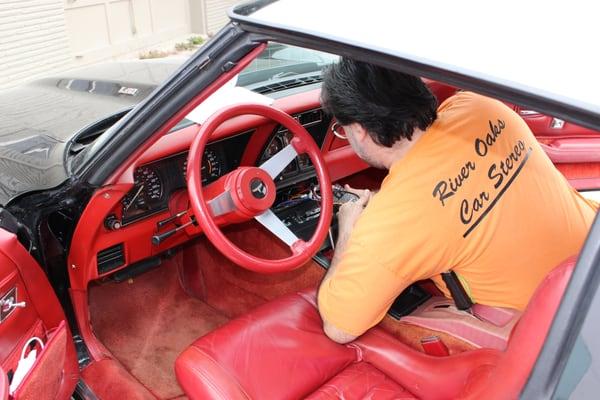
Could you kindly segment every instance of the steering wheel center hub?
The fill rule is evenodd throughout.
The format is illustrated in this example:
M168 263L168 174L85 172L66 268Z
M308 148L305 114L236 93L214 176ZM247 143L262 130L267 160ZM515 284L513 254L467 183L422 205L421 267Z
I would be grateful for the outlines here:
M267 187L265 183L261 180L259 178L255 178L251 180L250 185L250 189L253 196L258 199L261 199L267 196Z
M267 210L273 205L276 195L276 187L274 182L267 172L257 167L242 167L234 172L232 196L234 203L238 209L248 216L253 217Z

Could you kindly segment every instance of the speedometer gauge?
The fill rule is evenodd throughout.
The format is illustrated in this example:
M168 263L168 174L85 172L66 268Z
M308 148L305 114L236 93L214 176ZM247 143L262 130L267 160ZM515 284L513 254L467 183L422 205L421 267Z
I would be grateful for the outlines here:
M159 200L162 196L163 191L163 187L162 182L156 171L148 167L142 167L137 170L135 179L137 184L140 185L140 184L144 187L144 191L148 200L153 201Z
M122 211L124 221L131 219L152 209L159 203L163 196L164 189L162 180L156 170L148 166L144 166L136 169L134 173L134 186L124 198L122 201L123 210Z

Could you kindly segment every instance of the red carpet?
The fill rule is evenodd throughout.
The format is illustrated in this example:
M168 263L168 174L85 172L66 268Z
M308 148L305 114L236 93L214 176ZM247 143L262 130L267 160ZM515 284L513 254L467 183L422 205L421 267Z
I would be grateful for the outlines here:
M154 270L135 278L130 282L116 283L110 282L90 287L89 302L92 326L98 338L136 379L119 379L129 393L135 393L134 399L146 399L145 394L136 385L137 380L159 399L174 399L183 394L175 378L174 363L177 356L190 344L198 338L235 317L246 313L267 301L288 293L310 287L316 287L324 275L324 270L313 262L291 272L268 275L251 272L235 265L222 256L205 238L200 238ZM240 245L252 253L270 258L281 258L287 252L271 235L251 224L240 224L229 236ZM114 377L116 366L111 365L109 369L96 367L86 372L90 379L101 378L104 373ZM104 393L111 390L110 385L99 385ZM115 396L107 395L101 398L124 398L115 392ZM98 385L90 384L93 389Z
M174 362L180 352L199 337L228 321L228 318L204 302L189 296L180 287L176 262L169 261L157 269L140 276L131 281L118 284L110 283L90 288L90 308L93 328L99 339L134 377L161 399L171 399L183 394L176 381L174 370Z
M123 368L118 362L110 359L106 359L101 361L93 363L82 371L82 376L86 383L98 398L105 400L116 399L139 400L155 400L156 398L149 390L142 385L126 371Z

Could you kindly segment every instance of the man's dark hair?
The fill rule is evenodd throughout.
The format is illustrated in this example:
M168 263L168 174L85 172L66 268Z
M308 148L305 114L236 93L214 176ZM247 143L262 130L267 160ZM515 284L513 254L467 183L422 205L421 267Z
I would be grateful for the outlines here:
M343 125L358 123L366 129L375 142L389 148L397 141L403 138L411 140L415 128L426 130L436 119L437 99L420 78L400 72L345 58L341 58L339 62L329 67L324 73L321 101L325 111L334 116L339 123Z

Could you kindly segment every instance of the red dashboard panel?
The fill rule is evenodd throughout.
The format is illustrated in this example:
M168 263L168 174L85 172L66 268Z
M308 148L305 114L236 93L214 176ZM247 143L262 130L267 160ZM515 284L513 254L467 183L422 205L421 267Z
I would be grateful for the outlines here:
M102 276L97 269L96 258L98 253L112 246L123 244L122 256L124 260L123 265L109 273L188 241L192 237L200 233L199 228L191 226L170 237L157 246L152 244L150 238L157 233L157 223L177 212L166 210L125 226L117 230L109 230L104 225L105 218L111 214L120 215L121 201L133 186L133 172L136 167L175 154L187 151L199 128L195 125L162 136L115 179L114 184L106 186L95 193L81 218L74 240L78 245L74 246L69 256L71 283L74 290L85 290L89 282ZM277 124L262 117L249 115L232 119L221 125L215 132L213 140L218 140L254 129L241 160L241 165L254 165ZM333 136L328 132L323 147L323 154L332 180L337 180L367 168L366 164L358 158L348 145L327 151ZM313 90L274 101L273 106L291 114L320 107L319 90Z

